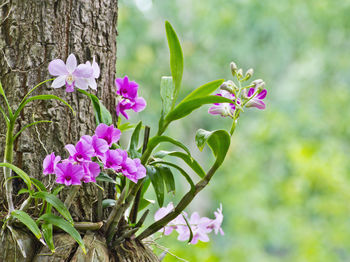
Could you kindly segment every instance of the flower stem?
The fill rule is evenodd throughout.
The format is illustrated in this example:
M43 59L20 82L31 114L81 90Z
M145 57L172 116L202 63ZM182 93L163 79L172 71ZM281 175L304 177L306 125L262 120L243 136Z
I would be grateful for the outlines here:
M132 224L136 223L139 204L141 196L142 186L141 186L139 190L137 192L132 208L130 212L130 221ZM148 141L149 141L150 127L146 126L145 125L144 139L142 151L142 153L144 153L147 147Z
M75 197L79 190L80 186L72 186L69 191L66 199L64 202L64 204L67 208L68 209L69 209Z
M219 168L220 164L216 162L215 162L211 169L207 172L206 176L195 185L194 189L190 189L183 197L173 211L171 212L161 219L157 221L152 224L147 228L138 236L137 237L138 240L141 240L153 234L158 231L179 215L180 215L183 210L189 205L197 194L207 185L218 168Z

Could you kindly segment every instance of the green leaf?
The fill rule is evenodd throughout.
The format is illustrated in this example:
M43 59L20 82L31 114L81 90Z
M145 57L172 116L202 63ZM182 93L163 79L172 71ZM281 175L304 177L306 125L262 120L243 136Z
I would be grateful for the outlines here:
M220 80L215 80L211 82L205 84L197 88L184 98L181 102L183 102L187 101L191 99L208 96L209 95L213 93L224 81L223 79L218 79Z
M90 99L92 103L93 109L95 116L96 125L99 125L101 122L101 117L102 119L100 106L99 99L97 97L92 95L85 91L78 89L81 92L87 95Z
M73 224L73 220L70 214L68 209L66 207L63 202L54 195L47 192L45 192L41 191L43 192L38 192L33 194L33 197L42 199L46 201L50 204L65 218L72 224Z
M156 194L157 200L159 207L161 207L163 206L164 198L164 186L163 177L155 167L151 166L146 166L147 174L147 175L150 179Z
M38 221L42 220L49 224L51 224L57 227L58 227L70 235L80 246L85 254L86 254L86 251L85 246L81 237L78 231L68 222L62 218L51 214L45 214L38 218Z
M130 141L129 150L128 149L129 154L132 159L137 158L138 158L141 156L139 152L137 151L137 147L138 147L140 131L142 126L142 121L140 121L135 128L133 133L132 134Z
M36 223L26 212L20 210L16 210L11 212L11 215L16 218L24 224L38 239L41 239L42 237L41 231L40 230Z
M1 81L0 82L0 94L4 97L6 97L5 93L2 86Z
M60 186L59 186L55 188L54 189L53 191L52 189L52 194L55 196L59 195L57 194L65 187L62 185ZM52 207L53 206L49 203L47 203L46 209L46 213L51 213ZM43 206L44 208L44 205Z
M20 105L26 100L29 95L33 92L40 86L47 82L55 80L55 78L50 78L52 79L48 79L41 82L35 86L31 89L30 90L24 97L21 102Z
M149 177L146 176L143 182L142 186L141 195L140 195L142 198L148 189L151 182L151 179L150 181Z
M104 105L101 101L99 101L100 105L101 117L101 122L107 124L107 125L111 125L113 123L111 113L109 111Z
M26 105L32 101L39 100L51 100L51 99L60 101L61 102L70 108L74 116L75 114L75 112L71 106L64 100L54 95L38 95L29 98L22 103L20 105L16 111L14 115L14 119L16 119L19 115L21 111Z
M132 128L136 125L134 125L128 122L126 122L126 123L118 125L118 129L122 132L124 132L124 131ZM119 119L121 119L120 117Z
M6 114L6 113L2 107L0 107L0 111L2 114L4 118L7 125L8 125L10 121L7 115Z
M174 92L175 88L172 77L167 76L163 76L161 79L160 88L160 93L162 101L162 116L164 116L169 113L171 109L174 102Z
M60 186L59 186L55 188L54 189L53 191L52 189L52 194L56 196L57 196L60 191L66 186L62 185Z
M40 191L47 191L46 188L42 182L34 178L30 178L34 186Z
M29 195L31 191L25 188L23 188L19 190L17 194L18 195L24 194L25 193L29 193Z
M104 173L100 173L99 176L96 177L96 181L100 181L107 182L111 183L116 184L116 181L106 174Z
M185 178L190 185L192 190L196 187L195 186L190 176L180 167L175 164L171 163L172 162L162 161L155 161L151 163L152 165L161 164L170 166L176 168Z
M52 121L46 120L39 120L41 121L36 121L32 123L26 125L22 128L21 129L21 130L17 132L15 136L13 138L14 141L26 128L27 130L27 128L40 123L52 123Z
M166 126L171 122L175 120L180 119L188 115L193 111L206 104L223 103L234 103L230 99L223 97L214 95L210 95L208 96L195 98L180 102L166 117L165 120L165 126Z
M153 200L149 199L141 198L139 204L139 205L138 211L140 211L147 207L149 204L153 204L156 202Z
M205 176L205 172L196 160L190 156L182 152L172 151L160 151L155 154L154 155L155 158L162 158L169 155L169 156L173 156L181 159L195 172L202 178Z
M171 110L174 103L174 95L175 87L171 76L164 76L161 78L160 89L160 93L162 101L162 107L161 116L159 120L159 129L162 129L163 124L165 115L169 113Z
M225 157L229 148L230 142L230 135L224 130L207 131L202 129L198 129L196 133L196 137L195 138L196 144L200 151L202 151L206 143L210 147L213 153L216 158L216 162L215 163L220 166L224 160Z
M24 171L17 167L11 164L7 163L0 163L0 167L6 167L12 169L26 184L29 190L31 189L31 180L28 174L27 175Z
M53 240L53 226L54 225L45 223L41 225L41 227L45 241L47 244L47 245L53 253L55 252L55 248Z
M84 94L89 97L92 102L93 108L95 115L96 124L104 123L105 124L110 125L113 123L111 114L110 113L100 100L99 101L98 97L85 91L85 90L78 89L78 91Z
M171 72L173 79L175 87L174 97L173 104L172 108L173 107L175 103L178 96L181 85L182 78L183 72L183 54L180 43L175 31L171 25L167 20L165 24L166 33L169 47L170 55L170 64Z
M12 110L6 96L1 83L0 81L0 93L4 98L9 114L10 118L14 117L13 116Z
M168 193L173 192L175 192L175 182L173 174L170 168L166 167L162 165L157 165L156 168L162 176Z
M146 164L143 162L147 161L153 150L156 146L163 142L168 142L173 144L181 148L189 155L191 155L189 149L184 145L182 143L167 136L155 136L150 139L145 152L142 156L141 159L141 163Z
M102 207L104 208L106 208L110 207L115 206L116 200L112 199L104 199L102 202Z

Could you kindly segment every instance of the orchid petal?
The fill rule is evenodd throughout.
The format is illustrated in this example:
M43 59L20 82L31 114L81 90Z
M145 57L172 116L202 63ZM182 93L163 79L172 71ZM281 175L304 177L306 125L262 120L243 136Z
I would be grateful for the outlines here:
M247 94L247 97L251 97L254 93L255 92L255 88L250 88Z
M52 82L51 87L55 88L59 88L65 85L65 83L66 75L61 75L59 76Z
M74 156L72 155L76 154L77 150L76 152L75 146L71 144L67 144L65 147L71 156Z
M60 59L56 59L52 61L51 61L48 66L49 73L54 76L65 75L69 74L68 73L65 63Z
M89 85L91 89L96 90L97 90L97 84L95 79L93 78L88 78L87 81L88 81L88 85Z
M75 83L76 87L83 90L87 90L88 88L88 83L86 79L82 78L77 78L75 81Z
M141 97L137 97L135 100L135 104L132 107L132 108L135 112L139 112L143 110L144 110L145 106L146 108L146 103L145 99Z
M73 73L77 66L77 62L76 58L74 54L70 54L67 59L66 62L66 67L67 71L71 74Z
M258 99L264 99L265 98L267 94L267 90L265 89L263 89L257 96Z
M94 78L98 78L100 75L100 69L96 61L95 62L95 57L93 57L92 67L93 69L93 76Z
M75 70L73 73L74 76L84 78L88 78L92 77L93 71L92 67L90 65L84 64L80 64Z

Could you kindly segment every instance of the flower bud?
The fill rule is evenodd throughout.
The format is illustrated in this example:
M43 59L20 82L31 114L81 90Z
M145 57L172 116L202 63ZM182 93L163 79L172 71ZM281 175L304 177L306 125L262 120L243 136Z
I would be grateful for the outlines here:
M245 76L245 80L251 79L249 78L252 76L254 72L255 71L251 68L247 70Z
M265 86L265 82L263 81L257 86L258 92L259 93L263 90Z
M230 88L234 90L234 92L237 92L239 89L236 85L232 80L228 80L226 83Z
M243 76L243 71L241 68L239 70L238 68L237 75L238 78L242 78Z
M242 99L244 99L244 100L248 98L248 93L247 95L248 92L246 88L244 90L243 88L241 95Z
M262 82L263 84L263 80L261 79L258 79L254 80L251 84L254 88L258 87Z
M235 76L237 69L237 65L233 62L231 62L230 65L232 75Z
M231 86L227 85L227 82L225 82L220 85L220 89L223 90L227 91L231 93L233 93L233 90Z

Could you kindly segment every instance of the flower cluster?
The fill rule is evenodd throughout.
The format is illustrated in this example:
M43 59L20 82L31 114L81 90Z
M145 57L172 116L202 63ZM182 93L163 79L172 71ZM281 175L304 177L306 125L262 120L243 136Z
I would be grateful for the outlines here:
M118 117L121 113L127 120L128 118L128 114L124 111L131 109L136 112L139 112L143 110L146 106L146 102L144 98L138 96L138 85L137 83L133 81L129 81L128 77L126 76L123 78L116 78L115 82L117 89L117 100L116 113Z
M257 79L250 83L250 85L242 87L242 83L250 79L253 74L253 69L249 69L243 77L243 69L237 69L236 63L232 62L231 67L232 75L237 78L239 85L237 86L234 82L230 80L223 83L220 87L220 93L215 94L232 100L232 103L217 103L213 106L209 108L208 113L215 115L220 115L224 117L228 116L232 118L237 118L239 114L237 114L236 110L242 110L243 107L255 107L262 110L266 107L263 101L267 95L267 91L268 90L264 89L265 83L262 79Z
M66 92L73 92L75 87L84 90L88 89L88 86L94 90L97 90L96 78L98 78L100 74L100 69L94 58L92 64L88 61L84 64L77 65L77 60L74 54L70 54L67 59L65 64L61 59L56 59L50 62L48 68L50 74L58 77L53 81L52 86L54 88L59 88L65 85L66 87Z
M178 233L178 240L183 241L189 240L190 236L190 232L189 225L191 229L193 237L190 243L195 245L199 240L203 242L208 242L209 240L208 234L214 230L215 234L219 234L219 231L222 236L224 233L221 226L223 220L222 207L220 204L220 208L214 213L216 219L210 219L206 217L202 217L196 212L193 213L189 219L187 213L184 212L183 215L180 215L166 225L161 231L166 235L170 235L175 229ZM169 213L174 210L173 202L170 202L167 206L161 208L155 213L154 218L157 221L164 217ZM189 226L187 225L186 220L187 220Z
M210 107L208 111L211 114L216 115L220 115L224 117L227 116L233 117L234 116L234 112L236 108L235 103L235 95L225 90L220 90L220 93L215 95L220 96L233 100L232 101L232 103L215 103L214 106ZM238 98L237 103L238 105L242 103L240 101Z
M55 174L57 183L68 185L80 185L82 181L85 183L96 182L96 178L100 173L101 169L112 169L116 172L121 173L135 183L140 179L146 176L146 168L141 164L140 159L132 159L128 157L128 153L121 149L111 149L112 145L118 142L121 134L120 130L111 125L101 124L96 128L94 136L83 135L76 145L68 144L65 147L69 154L68 158L61 161L61 157L52 153L45 158L43 162L43 175Z

